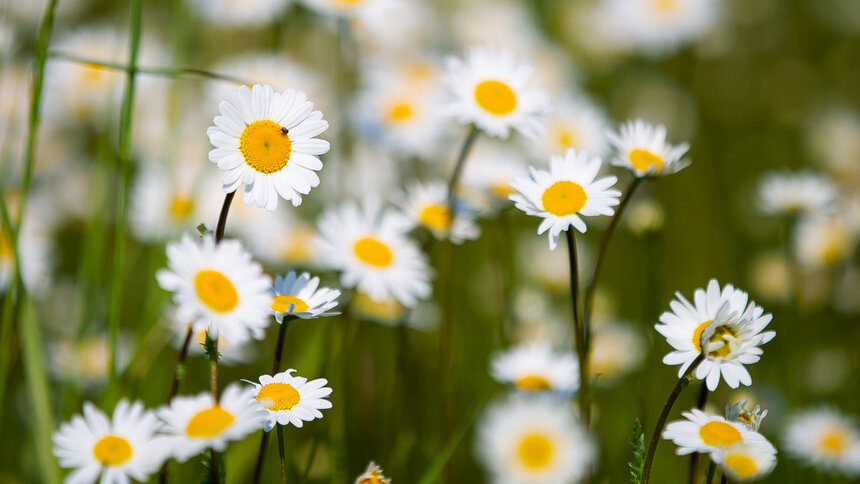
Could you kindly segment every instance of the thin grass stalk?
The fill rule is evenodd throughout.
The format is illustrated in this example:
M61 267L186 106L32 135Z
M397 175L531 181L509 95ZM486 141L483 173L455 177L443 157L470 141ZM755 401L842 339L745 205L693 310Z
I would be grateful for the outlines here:
M726 477L725 473L721 473L721 478L720 483L723 484L727 484L727 475Z
M140 45L142 14L142 0L134 0L131 7L129 61L129 65L122 105L119 138L119 159L120 179L117 200L118 209L115 224L113 258L109 291L110 297L108 317L109 361L108 368L109 372L106 396L111 405L115 400L118 383L117 360L117 343L123 295L123 262L125 254L127 201L132 169L131 164L131 136L136 78L136 66Z
M668 415L681 392L687 385L690 381L693 370L699 365L704 358L705 353L700 353L677 382L665 403L652 434L643 470L641 484L647 484L650 475L650 471L662 431L665 425Z
M277 424L274 430L277 432L279 452L279 459L281 474L281 484L287 484L287 476L286 455L284 439L284 425Z
M30 102L26 141L22 163L23 170L20 188L20 202L16 219L14 224L9 224L9 241L13 254L17 254L18 239L27 203L34 162L34 156L39 126L41 122L41 108L48 47L54 21L54 16L58 0L49 0L43 14L35 45L32 76L33 82ZM21 284L19 260L16 256L13 260L10 277L2 312L3 321L0 325L0 393L0 402L4 402L5 395L7 367L16 314L15 304L19 297L18 289ZM0 421L2 423L3 407L0 403ZM41 344L37 348L41 353Z
M249 80L202 69L190 68L154 67L146 66L137 66L135 72L139 74L144 74L173 79L182 78L199 78L215 80L244 85L252 84ZM60 59L92 67L123 71L128 72L131 65L97 59L59 51L51 51L47 56L51 58Z
M313 438L312 446L307 460L305 464L304 469L302 473L302 478L300 482L308 482L309 477L312 467L319 445L320 440L319 435L315 434Z
M473 124L469 128L467 135L462 145L455 163L454 169L448 181L447 188L447 209L451 218L447 229L449 233L453 225L454 211L457 185L466 160L479 133L479 129Z
M712 484L715 475L716 467L713 461L710 461L708 467L707 473L706 476L706 481L705 479L706 484Z
M568 249L570 278L570 291L573 321L573 334L575 349L579 360L580 380L580 387L577 398L582 422L588 427L590 410L588 377L587 354L585 346L585 335L579 308L579 286L578 261L574 231L573 227L569 227L565 232Z

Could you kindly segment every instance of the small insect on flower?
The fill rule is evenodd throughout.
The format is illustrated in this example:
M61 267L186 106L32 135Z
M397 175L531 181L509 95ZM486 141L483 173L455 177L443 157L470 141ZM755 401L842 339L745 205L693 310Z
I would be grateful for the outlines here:
M254 261L238 240L224 240L216 244L212 236L205 236L199 244L186 234L181 241L169 244L167 248L168 269L159 270L156 276L161 287L173 293L173 300L178 305L177 314L180 320L193 322L193 331L208 331L211 338L223 337L232 343L240 343L251 337L261 339L269 322L269 308L271 304L271 279L262 273L262 267Z
M297 206L301 204L303 196L320 183L317 173L323 166L318 156L329 152L330 142L315 138L329 128L320 111L313 111L313 106L304 93L288 89L282 92L275 92L272 86L256 84L252 89L242 86L231 94L230 99L221 102L219 108L221 115L214 118L214 126L208 128L207 133L214 148L209 153L209 159L223 171L222 180L226 192L234 192L240 185L245 184L244 202L271 210L276 210L279 196Z
M473 123L489 136L507 139L511 128L528 137L535 138L544 131L543 117L548 105L548 98L545 92L530 85L533 69L532 65L517 59L512 51L487 47L469 49L463 59L451 57L447 61L447 68L443 78L454 98L448 107L448 112L464 124Z
M860 437L855 420L827 406L798 413L791 417L783 439L783 444L790 455L806 464L827 472L838 472L850 477L860 477Z
M579 366L575 356L571 351L555 353L550 344L544 341L537 341L522 345L495 355L491 362L491 374L494 379L502 383L511 383L519 390L529 392L552 391L567 393L574 393L579 388Z
M173 398L170 404L159 409L158 416L165 424L163 431L169 438L173 455L178 461L183 462L207 448L211 448L219 452L225 450L228 442L239 440L262 427L266 419L266 413L255 402L251 389L243 389L236 383L227 386L216 403L208 391L192 397L180 396Z
M356 478L355 484L391 484L391 480L384 475L381 467L377 465L374 461L370 461L365 472Z
M122 399L115 408L111 419L89 402L84 402L83 415L75 415L70 422L62 424L53 436L54 454L59 460L62 467L75 469L67 478L65 482L83 484L99 482L112 484L128 483L130 478L139 481L147 481L149 475L157 470L169 455L165 445L166 439L157 435L161 425L154 413L146 410L141 402L130 403Z
M266 421L263 429L268 432L277 424L284 425L291 424L300 429L303 425L303 421L311 421L322 417L321 409L328 409L333 406L327 398L332 393L332 389L326 386L327 380L322 378L309 381L303 377L291 375L297 370L290 369L272 376L266 375L259 376L259 383L249 382L254 386L253 397L257 405L261 406L266 412Z
M273 292L273 298L271 304L271 310L278 322L282 323L284 316L290 314L303 319L311 319L319 317L332 316L341 313L329 311L337 306L337 299L340 295L340 290L325 287L319 288L320 278L312 277L306 272L299 275L291 271L284 276L276 276Z
M617 177L611 176L595 179L601 167L601 160L597 158L590 158L586 152L579 152L569 149L564 156L553 156L550 160L550 171L540 170L530 167L530 177L517 177L509 184L517 193L510 195L510 200L514 201L517 208L529 215L544 218L537 231L538 235L548 232L550 249L554 250L557 246L560 233L572 226L582 233L586 232L587 228L582 216L614 215L613 207L619 204L620 191L608 188L617 183Z
M740 442L760 446L772 453L776 452L775 448L758 432L749 429L740 422L727 420L721 416L711 415L697 409L692 409L691 411L682 413L686 420L675 421L668 424L662 435L663 439L672 440L678 447L675 453L682 455L698 452L707 453L726 448Z
M752 379L745 365L757 362L763 352L759 346L768 342L775 336L775 331L763 331L772 319L772 315L764 312L763 308L750 301L747 293L727 284L721 289L717 280L712 278L706 289L697 289L694 293L694 305L677 292L676 299L670 302L671 311L664 312L655 328L675 350L664 357L662 362L668 365L680 365L679 378L683 375L700 353L706 352L706 357L695 370L695 378L706 381L709 391L717 389L721 376L731 388L737 388L740 384L751 385Z
M685 143L673 146L667 142L667 132L665 126L661 125L654 126L646 123L640 119L636 119L621 126L618 133L611 132L607 134L609 140L615 150L616 154L612 161L613 165L624 167L630 170L636 177L653 176L666 176L677 172L688 166L690 162L683 158L690 146Z

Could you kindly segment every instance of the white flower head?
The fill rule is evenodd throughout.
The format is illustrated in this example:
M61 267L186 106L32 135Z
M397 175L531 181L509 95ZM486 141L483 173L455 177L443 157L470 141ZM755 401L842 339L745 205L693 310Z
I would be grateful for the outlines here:
M339 290L326 287L319 287L320 279L316 277L311 277L309 273L305 272L299 275L292 271L283 276L276 276L273 292L273 299L271 305L271 310L280 324L286 314L291 314L303 319L311 319L319 317L332 316L341 313L329 311L337 306L337 298L341 295Z
M751 430L758 431L764 418L768 415L768 409L763 409L758 405L751 409L747 408L747 401L745 400L742 402L738 401L730 405L726 405L726 419L730 421L737 421L741 423Z
M776 453L771 451L765 446L754 443L739 442L727 448L715 451L710 454L712 460L719 465L723 475L727 476L732 482L742 483L758 480L769 474L774 468L776 464Z
M611 176L595 179L601 167L601 159L591 157L585 152L578 153L571 148L564 156L553 156L550 161L550 171L539 170L530 166L530 176L515 178L510 185L517 193L510 196L516 207L529 215L544 218L536 233L541 234L548 232L550 249L555 250L561 232L567 230L572 226L582 233L586 233L587 227L582 218L601 215L614 215L614 206L619 204L620 191L608 188L617 183L617 177Z
M354 484L391 484L391 479L387 478L383 473L383 469L373 461L370 461L364 473L357 477Z
M161 287L173 293L173 300L177 305L177 316L181 321L192 322L194 331L206 330L212 338L223 337L233 343L241 343L250 337L261 339L269 322L269 308L271 304L271 279L262 273L262 267L252 259L238 240L223 240L216 245L213 236L206 236L198 243L186 235L180 241L169 244L167 248L168 269L159 270L156 276Z
M731 388L737 388L739 384L748 385L752 383L751 377L744 365L756 363L763 352L759 346L771 340L775 335L775 331L763 331L772 319L772 315L764 312L763 308L750 301L747 293L727 283L721 290L717 280L712 278L706 289L697 289L694 293L694 305L678 292L675 300L670 302L671 311L664 312L655 328L675 350L665 356L662 361L668 365L680 365L679 378L703 351L708 354L695 370L695 378L705 380L710 391L715 391L721 376Z
M811 172L793 173L769 173L762 177L758 187L759 205L763 212L771 214L790 214L803 213L809 215L819 214L831 207L836 200L838 193L835 185L822 175Z
M465 124L473 123L488 135L501 138L508 138L511 128L532 139L539 136L544 129L543 118L549 101L544 91L530 86L534 67L518 59L512 51L487 47L468 49L464 59L448 57L446 73L443 78L455 100L448 106L450 114Z
M323 168L319 156L329 151L329 141L315 138L329 128L320 111L315 111L304 93L288 89L282 92L275 92L271 85L256 85L250 89L244 85L232 93L229 100L222 101L219 106L221 115L214 118L214 125L207 129L207 133L214 148L209 153L209 159L223 171L222 180L225 192L234 192L240 185L245 184L244 202L275 211L279 196L297 206L301 204L303 196L320 183L316 172Z
M612 41L626 48L654 55L664 55L694 41L711 30L719 18L719 7L721 3L717 0L604 0L600 5L603 13L607 19L605 26L611 36L616 38Z
M459 244L466 240L474 240L480 236L480 229L476 223L474 214L461 202L455 200L453 221L448 206L448 195L445 183L438 181L424 184L415 183L406 188L405 193L401 195L403 209L406 216L412 220L415 226L421 226L427 229L438 239L449 237L452 243Z
M341 271L341 286L348 288L356 288L378 302L392 296L405 306L412 307L421 299L427 298L431 292L429 267L426 256L415 243L406 236L412 225L410 221L397 212L385 210L377 199L367 199L361 207L354 203L347 203L325 212L318 222L322 248L321 259L332 268Z
M332 405L328 398L333 389L326 387L327 380L322 378L309 381L303 377L291 375L296 369L289 369L273 376L267 375L260 376L259 383L249 382L254 386L253 395L255 402L265 410L267 415L264 430L269 431L277 424L284 425L291 424L300 429L303 425L303 421L309 421L322 418L321 409L330 409Z
M595 450L590 438L577 420L569 403L565 401L522 394L518 394L508 400L491 405L477 424L476 452L491 476L490 482L498 484L547 484L576 482L585 474L593 459Z
M579 97L572 100L565 98L553 106L546 120L546 129L540 139L538 145L541 156L549 156L556 153L562 153L571 148L579 152L585 151L602 158L606 153L608 145L605 133L610 127L607 116L590 101L583 97Z
M158 410L158 415L165 425L163 430L170 440L170 451L178 461L183 462L207 448L211 448L220 452L226 449L228 442L240 440L262 427L266 418L266 413L254 400L251 389L244 389L235 383L226 386L217 403L208 391L195 396L177 396L167 405Z
M613 165L628 168L636 177L653 176L666 176L677 172L688 166L690 162L683 157L690 147L686 143L672 145L667 142L667 131L664 125L650 125L639 119L624 123L619 129L618 133L610 132L606 134L616 153L612 161Z
M790 455L806 464L828 472L838 472L850 477L860 476L860 434L853 419L828 406L803 411L791 417L783 439L784 447Z
M263 27L279 18L290 2L289 0L244 0L240 2L233 0L197 0L190 2L196 14L214 24L219 25L243 27Z
M62 467L75 469L65 480L70 483L118 483L129 482L129 478L146 482L148 475L158 470L168 456L164 444L164 438L156 434L161 425L154 413L146 410L141 402L130 403L122 399L115 408L111 419L90 402L84 402L83 415L76 415L53 434L54 453Z
M579 367L578 362L572 352L554 352L551 345L544 341L538 341L518 346L512 349L496 354L491 361L491 374L493 378L501 383L512 384L519 390L528 392L551 391L567 393L574 393L579 387Z
M675 453L682 455L698 452L707 453L727 448L739 442L757 445L772 453L776 452L775 448L759 433L749 429L740 422L728 421L721 416L708 414L698 409L682 413L686 420L673 421L668 424L662 434L663 439L672 440L678 447Z

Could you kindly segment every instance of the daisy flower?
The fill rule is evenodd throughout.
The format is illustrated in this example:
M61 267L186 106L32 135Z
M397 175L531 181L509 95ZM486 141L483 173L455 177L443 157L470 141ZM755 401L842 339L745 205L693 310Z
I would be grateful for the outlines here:
M209 160L223 170L222 181L226 192L234 192L241 184L245 184L244 202L275 211L279 196L297 206L301 204L303 196L319 184L318 172L323 166L318 156L327 153L330 147L329 142L315 138L329 127L319 111L313 111L313 103L309 102L304 93L288 89L282 92L275 92L271 85L256 85L250 89L244 85L232 93L229 100L222 101L219 106L221 115L214 118L214 125L208 128L207 133L214 148L209 152Z
M667 131L664 125L649 125L639 118L621 125L618 132L608 132L607 136L616 153L612 161L613 165L628 168L636 177L653 176L664 176L673 174L688 166L690 162L683 158L689 148L688 144L671 145L667 141Z
M300 429L303 425L303 421L309 421L322 418L322 413L318 410L331 408L332 404L327 398L333 392L331 388L326 387L327 380L322 378L309 381L305 378L291 375L297 370L289 369L273 376L265 375L260 376L259 383L250 382L254 387L253 396L257 404L266 410L266 421L263 429L268 432L277 424L284 425L291 424Z
M745 400L742 402L736 402L731 405L726 405L726 418L727 420L740 422L749 429L754 431L758 431L761 425L762 420L769 414L767 409L763 409L758 405L751 409L746 408L747 401Z
M484 47L468 49L464 60L452 57L447 60L447 68L443 78L455 98L448 108L450 114L465 124L473 123L484 132L493 137L508 138L511 128L532 139L539 136L544 128L542 118L548 104L548 98L544 92L529 85L533 71L532 65L518 60L512 51Z
M618 322L604 322L593 326L592 339L589 354L589 368L591 376L595 378L598 385L612 386L621 378L638 367L643 361L645 354L645 345L642 334L629 324Z
M591 464L595 452L591 440L575 417L568 402L531 396L527 398L513 398L490 406L478 423L476 443L476 452L491 476L489 482L500 484L546 484L578 482Z
M708 390L715 391L721 376L731 388L737 388L739 384L752 385L751 377L744 365L758 362L763 351L758 347L775 337L775 331L763 331L772 319L771 315L749 300L748 294L727 283L721 290L717 280L712 278L706 289L697 289L694 293L694 305L678 292L675 300L670 302L671 311L664 312L655 328L675 350L664 357L663 362L668 365L680 365L679 377L683 375L699 354L706 350L707 356L696 369L695 377L700 380L706 379Z
M699 38L711 30L719 18L718 8L720 3L718 0L603 0L601 7L609 18L608 27L613 35L617 37L616 41L631 49L644 51L653 55L659 55L671 52Z
M207 448L211 448L220 452L225 450L228 442L239 440L262 427L266 419L266 412L255 402L251 389L243 389L236 383L226 386L217 403L208 391L192 397L182 396L174 397L168 405L161 408L156 412L165 425L163 431L169 437L171 452L178 461L183 462Z
M783 444L790 455L808 465L830 472L838 472L851 477L860 476L860 435L854 420L831 408L823 407L806 410L791 417L783 438Z
M836 186L822 175L810 172L803 173L768 173L761 180L758 187L758 195L760 208L766 213L773 214L789 214L802 213L815 215L822 212L834 203L838 194Z
M711 459L720 466L723 475L728 477L733 483L749 482L761 479L770 473L776 465L776 455L760 445L741 442L711 453Z
M356 291L350 301L353 309L359 318L368 319L388 326L392 326L403 322L407 315L408 309L391 296L379 301L373 299L368 295L360 291Z
M311 277L309 273L305 272L299 275L290 270L284 277L276 276L273 292L273 299L271 303L271 310L278 322L282 323L283 317L288 314L304 319L311 319L319 317L332 316L340 313L329 311L337 306L337 299L340 295L340 291L326 287L319 288L320 279L316 277Z
M587 227L581 216L614 215L613 207L619 204L620 191L608 189L617 182L617 177L609 176L594 180L601 167L600 158L590 158L586 152L576 153L575 149L569 149L564 156L553 156L550 160L550 171L538 170L530 166L530 176L515 178L510 185L517 193L510 196L516 207L529 215L544 218L537 231L539 235L548 231L550 249L554 250L557 246L560 233L572 226L582 233L586 233Z
M610 127L607 117L602 111L589 101L583 98L574 100L563 99L553 107L546 119L546 129L540 138L538 145L542 156L549 156L556 153L562 153L571 148L579 152L586 151L597 156L603 156L607 150L607 144L605 133Z
M168 456L164 446L164 438L155 436L161 425L154 413L145 410L141 402L130 403L122 399L116 406L110 418L89 402L84 402L83 415L76 415L53 434L54 454L59 460L61 467L75 469L64 482L82 484L99 482L103 484L126 483L131 479L147 482L149 474L156 472Z
M136 179L132 188L130 215L134 221L130 228L139 240L150 242L158 242L175 236L186 230L191 229L203 219L205 215L195 181L200 177L196 170L189 169L184 165L176 164L177 169L172 172L165 169L148 167L143 169Z
M321 258L331 267L341 272L341 286L349 288L356 288L375 301L382 301L391 296L407 307L414 307L419 299L427 298L431 294L430 269L426 257L415 243L405 235L411 227L410 221L398 213L383 209L379 200L366 200L362 207L352 203L347 203L324 213L318 223L322 248Z
M367 468L363 474L356 478L355 484L391 484L391 480L384 475L381 467L377 465L374 461L370 461Z
M849 224L847 217L838 215L824 215L802 219L800 223L795 226L793 245L795 256L802 266L810 269L829 267L840 264L850 256L857 242L857 233Z
M193 0L191 4L196 14L214 24L245 27L259 27L264 26L278 19L289 3L289 0L243 0L239 2L232 0Z
M478 139L475 144L463 169L461 181L457 188L457 194L464 199L472 206L476 207L483 213L489 215L502 208L510 206L509 196L515 192L510 185L514 178L528 175L528 166L525 155L509 143L502 143L494 140Z
M682 413L686 420L673 421L668 424L662 434L663 439L671 440L677 445L676 454L681 455L690 454L696 452L707 453L726 448L734 444L741 442L759 446L763 449L768 450L772 453L776 452L775 448L759 433L749 429L740 422L727 420L721 416L708 414L698 409L692 409L691 411Z
M186 234L179 242L169 244L167 248L168 269L159 270L156 276L161 287L174 293L172 298L177 305L177 315L180 320L193 322L193 331L207 330L212 338L223 337L233 343L240 343L251 337L261 339L269 322L268 318L271 301L271 280L262 271L262 267L252 260L239 241L225 239L216 245L213 236L205 236L199 244Z
M575 392L579 386L579 365L573 353L568 351L556 353L548 342L537 341L519 346L501 353L496 354L491 361L491 376L500 383L511 383L518 389L524 391L535 392L548 390L569 393Z
M439 181L424 184L415 183L406 189L405 194L402 195L404 214L411 219L415 225L425 227L438 239L449 237L452 243L459 244L466 240L474 240L480 236L480 229L476 224L474 214L467 211L461 203L455 203L453 222L448 206L448 190L444 182Z

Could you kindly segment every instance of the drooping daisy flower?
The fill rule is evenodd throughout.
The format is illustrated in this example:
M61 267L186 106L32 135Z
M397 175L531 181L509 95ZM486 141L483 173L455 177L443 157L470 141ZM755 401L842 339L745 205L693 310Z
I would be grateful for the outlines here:
M544 129L542 118L548 103L546 93L529 85L533 70L531 65L518 60L512 51L483 47L468 50L464 59L448 58L446 72L443 78L455 98L449 107L449 112L463 124L473 123L484 132L493 137L507 138L512 128L528 137L538 137Z
M721 449L725 449L734 444L741 442L759 446L773 453L777 450L759 433L749 429L740 422L728 421L721 416L708 414L698 409L692 409L691 411L682 413L686 420L673 421L668 424L662 434L663 439L672 440L678 447L675 453L682 455L698 452L707 453Z
M728 477L733 482L751 482L765 477L772 471L776 464L776 455L767 448L758 444L739 442L724 449L718 450L710 454L712 460L719 465L723 475Z
M311 278L310 274L306 272L299 275L291 271L284 276L277 276L273 289L274 295L271 305L271 310L278 322L282 323L283 317L288 314L304 319L311 319L319 317L332 316L340 313L329 311L337 306L337 299L340 295L340 290L325 287L319 288L320 279L316 277Z
M438 239L443 239L447 237L455 244L461 243L465 240L474 240L480 236L480 228L476 225L474 214L470 213L462 203L455 203L453 222L448 206L448 197L447 188L444 182L439 181L424 184L415 183L408 187L402 197L404 212L406 216L413 220L415 225L425 227Z
M717 386L721 376L731 388L737 388L739 384L751 385L751 377L744 365L758 362L763 351L758 347L775 337L775 331L763 331L772 319L771 315L749 300L748 294L727 283L721 290L716 278L709 282L707 289L697 289L694 293L694 305L678 292L675 300L670 302L671 311L664 312L655 328L675 350L664 357L663 362L668 365L680 365L679 377L683 375L689 366L703 350L708 356L696 367L695 376L701 380L707 379L707 387L712 392ZM704 341L707 347L702 347Z
M563 153L572 148L578 152L585 151L602 158L607 152L607 141L605 135L610 126L605 114L589 101L583 98L573 100L565 99L554 105L546 120L546 129L539 141L540 152L542 157L558 153Z
M840 264L850 256L858 240L856 230L851 227L845 216L835 215L824 215L803 219L795 228L793 245L795 256L802 266L812 269L830 267Z
M382 468L373 461L370 461L367 468L363 474L356 478L355 484L391 484L391 480L384 475Z
M148 475L156 471L167 458L164 439L156 434L161 425L154 413L145 410L141 402L130 403L122 399L115 408L111 419L90 402L84 402L83 415L76 415L53 434L54 453L62 467L75 469L65 480L69 483L87 484L96 482L107 483L127 483L131 479L144 482L148 480Z
M476 453L490 474L490 482L500 484L542 484L578 482L590 466L595 452L589 437L575 417L571 407L567 402L531 396L527 398L513 398L490 406L477 425Z
M271 304L271 279L263 274L261 266L252 260L239 241L224 240L216 244L212 236L205 236L199 244L186 234L180 241L167 245L168 269L162 269L155 274L162 289L173 292L173 299L177 306L177 315L180 320L193 322L194 331L207 330L213 339L222 336L233 343L241 343L250 337L261 339L268 324L269 308Z
M548 231L550 249L554 250L557 246L560 233L572 226L582 233L586 232L587 228L581 216L613 215L614 211L613 207L619 204L620 191L608 189L617 182L617 177L609 176L594 180L602 166L599 158L590 158L586 152L577 153L572 148L563 156L553 156L550 160L550 171L538 170L531 166L531 176L514 179L510 186L518 192L510 196L516 207L529 215L541 217L543 220L538 229L538 235Z
M792 174L788 173L768 173L761 180L758 187L758 192L760 208L766 213L775 214L789 214L802 213L814 215L822 212L834 203L838 194L835 185L824 177L818 174L810 172Z
M850 477L860 476L860 435L854 420L831 408L822 407L801 412L790 418L783 440L784 447L790 455L806 464L825 471L841 473Z
M380 202L374 199L365 201L361 208L353 203L346 203L323 214L318 223L322 248L321 258L331 267L342 272L341 283L343 287L355 288L371 297L375 301L383 301L391 295L405 306L412 307L421 299L428 297L431 293L430 270L426 257L415 243L405 235L411 227L411 222L398 213L383 209Z
M322 378L309 381L305 378L291 375L296 369L290 369L272 376L266 375L259 376L260 383L248 382L254 385L253 396L257 404L264 408L267 414L264 430L269 431L277 424L284 425L291 424L300 429L303 425L303 421L311 421L322 417L321 409L328 409L332 407L331 402L327 399L333 390L326 386L327 380Z
M216 403L208 391L192 397L184 396L174 397L168 405L161 408L156 412L165 425L163 431L169 437L171 452L178 461L183 462L207 448L211 448L220 452L225 450L228 442L239 440L262 427L266 419L266 413L254 400L252 389L244 389L234 382L226 387Z
M196 0L191 2L195 14L214 24L245 27L264 26L278 19L289 3L289 0L254 0L250 1L244 0L240 2L233 0Z
M491 375L497 382L513 384L517 389L530 392L547 391L556 391L568 393L575 392L579 386L579 365L573 353L569 352L554 352L550 344L544 341L539 341L522 345L495 355L491 361Z
M690 147L685 143L674 145L667 143L667 132L664 125L650 125L639 119L624 123L619 129L618 133L612 132L607 133L608 139L613 146L616 154L612 161L612 165L626 167L638 177L651 176L664 176L673 174L686 167L691 163L683 157Z
M328 125L319 111L313 111L313 103L309 102L304 93L288 89L282 92L275 92L271 85L257 85L250 89L243 85L218 107L222 115L214 117L214 125L207 129L207 133L214 148L209 154L209 160L223 170L222 181L226 192L235 191L241 184L245 184L244 202L271 210L276 209L279 195L296 206L301 205L302 197L319 184L317 173L323 166L318 156L327 153L330 147L329 142L315 137L327 129Z

